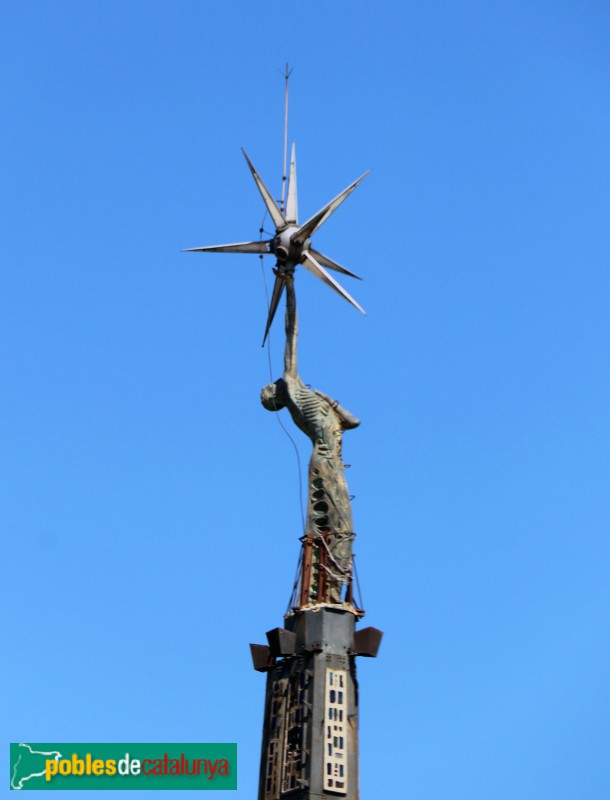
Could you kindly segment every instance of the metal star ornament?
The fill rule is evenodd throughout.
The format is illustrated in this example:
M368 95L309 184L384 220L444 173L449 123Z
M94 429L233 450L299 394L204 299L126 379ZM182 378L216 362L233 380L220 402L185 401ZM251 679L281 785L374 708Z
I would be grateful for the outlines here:
M369 170L351 184L303 224L298 225L298 210L295 145L293 143L291 157L286 206L282 211L263 182L247 155L242 149L253 177L276 229L274 237L266 241L256 241L192 248L182 251L190 252L243 253L276 256L276 275L263 342L264 345L284 290L284 275L293 273L297 265L301 265L335 291L363 313L363 309L327 270L331 270L355 278L359 277L334 261L311 247L311 237L363 180L369 174Z
M363 309L339 283L329 274L328 269L356 278L360 277L311 247L311 236L334 212L371 171L366 172L299 227L298 214L295 144L292 148L286 205L284 213L278 206L243 149L246 160L267 209L276 229L274 238L264 241L257 241L193 248L188 248L183 252L215 252L228 253L271 254L276 257L276 275L263 342L264 345L284 289L284 275L293 273L297 265L301 265L365 314Z

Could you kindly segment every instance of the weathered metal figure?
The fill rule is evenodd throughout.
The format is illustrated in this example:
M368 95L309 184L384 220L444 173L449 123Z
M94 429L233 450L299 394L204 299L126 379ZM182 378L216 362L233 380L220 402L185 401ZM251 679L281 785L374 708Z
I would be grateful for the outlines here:
M296 363L297 341L297 322L294 289L294 271L300 265L364 313L362 308L331 274L328 270L355 278L359 277L312 247L311 237L355 189L368 173L363 174L304 223L298 223L296 157L294 144L291 155L285 206L283 185L281 206L279 207L246 154L246 161L275 228L275 234L271 239L230 244L190 248L190 252L252 253L276 256L275 281L270 302L263 343L266 339L283 293L287 291L285 368L283 378L264 388L262 395L263 405L270 410L288 409L296 425L312 440L313 448L309 470L308 505L299 607L328 603L342 603L342 587L351 583L352 544L354 536L351 511L341 454L342 431L358 426L359 421L336 402L320 391L308 389L298 375ZM352 607L351 596L347 591L344 605Z
M306 533L313 541L316 551L321 555L319 567L326 573L323 582L325 589L321 594L316 591L315 598L321 602L342 603L342 586L349 583L351 576L352 545L354 536L350 502L342 458L342 431L357 427L361 422L337 402L322 392L307 388L297 372L297 348L298 326L293 274L289 273L283 276L286 290L286 340L283 377L262 389L261 398L263 406L273 412L287 407L295 424L311 439L313 447L309 467Z

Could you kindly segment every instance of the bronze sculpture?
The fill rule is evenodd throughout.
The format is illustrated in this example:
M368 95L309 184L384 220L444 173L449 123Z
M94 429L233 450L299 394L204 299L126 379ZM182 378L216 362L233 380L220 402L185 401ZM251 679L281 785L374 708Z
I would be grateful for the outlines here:
M189 248L189 252L257 253L260 257L273 254L276 258L275 281L269 306L263 344L267 337L282 295L286 291L286 342L283 378L263 388L261 399L266 409L277 412L286 406L295 424L311 439L313 447L309 468L307 515L303 552L299 607L331 603L353 608L351 585L352 565L353 523L341 452L343 431L357 427L360 421L323 392L308 389L297 373L297 340L298 330L294 284L295 269L300 265L364 313L362 308L328 271L354 277L359 277L312 247L311 237L365 178L366 172L301 225L298 221L296 158L294 144L292 148L285 205L283 188L279 207L245 152L246 161L275 228L272 239L221 245ZM286 165L286 146L283 159Z
M286 339L283 377L263 388L261 398L262 405L271 412L287 408L295 424L310 438L313 447L308 472L308 495L306 525L306 535L318 554L319 568L324 571L323 592L316 586L302 587L306 594L306 604L318 602L342 603L342 587L348 585L351 579L352 544L354 537L352 516L342 457L342 441L343 431L357 427L361 422L337 402L324 393L306 386L297 372L297 352L298 324L293 273L283 275L286 292ZM318 583L312 575L314 585Z

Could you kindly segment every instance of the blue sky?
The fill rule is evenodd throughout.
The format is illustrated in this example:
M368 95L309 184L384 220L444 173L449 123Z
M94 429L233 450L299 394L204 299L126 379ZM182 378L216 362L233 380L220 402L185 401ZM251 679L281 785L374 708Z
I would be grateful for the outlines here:
M268 354L260 347L266 311L264 284L257 256L183 255L181 248L257 238L264 209L239 149L243 145L265 181L279 193L282 155L282 66L291 63L290 139L297 142L300 215L304 220L370 166L374 171L316 236L315 245L365 279L345 284L367 311L365 318L301 270L298 275L301 376L363 419L344 441L367 623L386 631L378 660L361 660L361 797L407 797L419 800L606 800L610 791L609 564L610 381L608 372L610 151L608 6L598 2L330 3L12 1L0 8L2 133L1 230L3 258L0 327L4 344L0 417L4 564L0 590L6 631L2 735L8 741L237 741L240 759L238 799L256 795L265 678L251 669L247 645L281 623L291 590L301 531L297 466L292 446L257 397L269 378ZM282 325L275 323L271 339L272 376L281 375ZM309 442L298 436L301 462L306 470Z

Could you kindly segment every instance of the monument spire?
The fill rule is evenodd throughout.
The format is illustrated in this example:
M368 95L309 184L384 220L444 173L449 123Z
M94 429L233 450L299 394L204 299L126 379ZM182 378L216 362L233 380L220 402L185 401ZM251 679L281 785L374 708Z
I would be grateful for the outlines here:
M263 342L266 338L283 293L286 297L284 369L282 377L262 389L261 402L266 409L275 413L286 407L295 425L312 441L308 475L307 513L301 545L299 588L295 605L285 615L283 627L267 631L267 645L251 645L254 668L267 674L259 791L259 800L319 800L330 796L358 800L358 688L356 678L356 656L375 656L383 633L375 628L354 629L365 612L354 604L352 587L354 528L350 498L344 473L342 448L343 432L357 428L361 422L337 401L318 389L311 389L298 374L298 323L294 272L301 265L361 311L361 307L327 271L358 277L311 247L311 237L368 174L364 174L300 226L298 216L295 148L293 144L287 190L286 179L288 66L286 70L284 168L280 206L276 203L244 151L246 161L276 230L272 240L193 248L190 252L231 252L276 255L275 280Z

